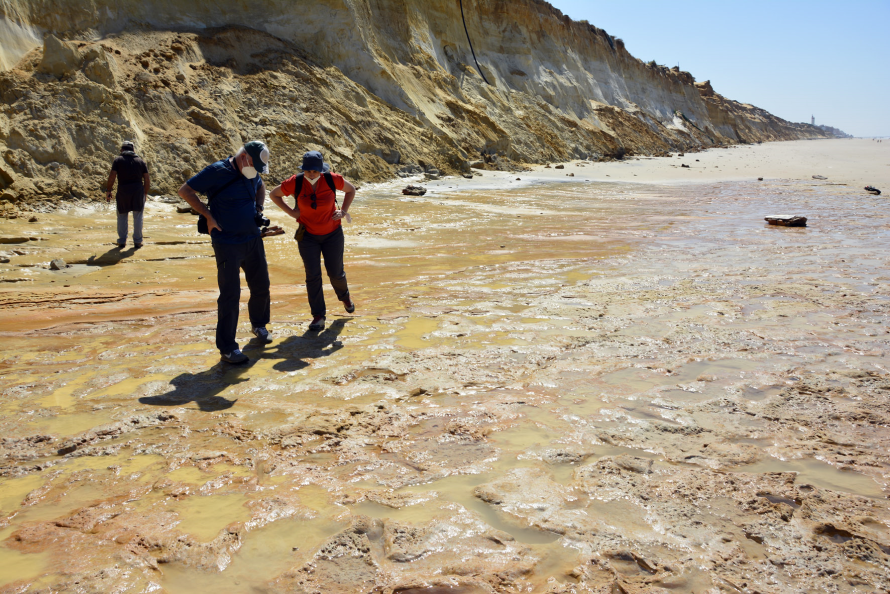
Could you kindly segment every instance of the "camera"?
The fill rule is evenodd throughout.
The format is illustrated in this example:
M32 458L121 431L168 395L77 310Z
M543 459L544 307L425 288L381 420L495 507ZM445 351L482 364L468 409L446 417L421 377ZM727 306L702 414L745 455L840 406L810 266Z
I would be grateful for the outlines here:
M254 219L257 227L268 227L271 225L271 221L260 212L257 212Z

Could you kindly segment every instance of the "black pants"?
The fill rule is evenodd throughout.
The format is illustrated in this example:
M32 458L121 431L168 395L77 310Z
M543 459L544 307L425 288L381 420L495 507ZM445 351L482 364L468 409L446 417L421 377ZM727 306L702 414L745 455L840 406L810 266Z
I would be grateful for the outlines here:
M312 316L326 316L326 307L322 287L321 259L323 255L326 272L339 300L343 301L350 296L343 263L344 251L344 236L342 227L327 235L313 235L306 232L298 245L300 255L303 261L306 277L307 294Z
M235 339L239 315L240 287L240 270L243 269L250 292L248 311L252 327L266 326L270 319L270 285L267 262L262 238L258 237L247 242L236 244L213 243L217 266L219 291L218 306L218 319L216 331L216 345L221 353L229 353L239 347Z

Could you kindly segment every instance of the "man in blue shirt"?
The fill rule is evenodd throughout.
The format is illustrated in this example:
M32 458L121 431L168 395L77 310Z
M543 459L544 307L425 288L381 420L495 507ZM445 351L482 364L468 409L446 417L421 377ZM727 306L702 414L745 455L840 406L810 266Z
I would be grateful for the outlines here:
M238 150L235 155L207 166L183 185L178 193L194 210L206 217L217 264L219 292L216 343L223 361L235 364L247 363L249 358L241 352L235 339L239 314L240 288L240 270L243 269L250 292L248 311L253 334L264 343L272 342L266 327L270 319L270 285L267 263L261 234L255 216L263 211L266 189L258 173L268 173L269 150L261 141L250 141ZM208 206L203 204L197 193L208 195Z

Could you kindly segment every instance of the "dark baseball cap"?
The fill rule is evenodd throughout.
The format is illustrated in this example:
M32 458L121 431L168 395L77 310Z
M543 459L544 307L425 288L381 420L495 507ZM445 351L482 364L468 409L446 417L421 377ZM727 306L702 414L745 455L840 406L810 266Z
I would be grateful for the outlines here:
M257 171L259 173L265 174L271 172L268 164L270 156L270 153L266 145L261 141L250 141L245 144L244 148L246 152L253 160L253 166Z
M301 170L306 171L316 171L326 173L331 170L329 163L324 162L322 153L318 151L310 151L304 154Z
M121 151L135 151L135 147L133 142L131 141L123 141L121 145Z

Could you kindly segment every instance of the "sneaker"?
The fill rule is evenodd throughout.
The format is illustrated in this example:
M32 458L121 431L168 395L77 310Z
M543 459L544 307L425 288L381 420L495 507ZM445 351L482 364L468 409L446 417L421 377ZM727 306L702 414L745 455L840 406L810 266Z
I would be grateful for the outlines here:
M115 242L115 245L120 248L124 248L125 247L125 243L121 242Z
M315 316L310 324L308 328L311 331L319 331L324 329L325 323L325 316Z
M355 312L355 304L348 295L343 301L343 304L346 312L351 314Z
M221 355L221 360L228 363L233 364L242 364L248 362L249 358L245 355L244 355L240 349L236 349L229 354L223 353Z
M269 333L265 327L254 327L251 331L253 335L262 342L269 344L272 340Z
M138 249L143 247L143 243L134 243L134 248Z

